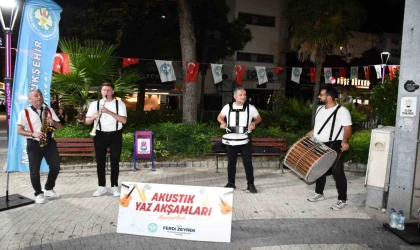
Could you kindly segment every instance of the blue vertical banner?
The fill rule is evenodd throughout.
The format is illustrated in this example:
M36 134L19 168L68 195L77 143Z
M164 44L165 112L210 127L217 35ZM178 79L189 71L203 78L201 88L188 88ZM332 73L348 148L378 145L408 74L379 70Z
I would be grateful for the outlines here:
M24 5L21 19L21 23L18 41L16 61L12 94L12 101L8 145L7 172L25 172L29 171L29 163L26 148L26 138L17 133L17 122L20 111L31 105L28 99L28 95L31 90L39 89L42 93L47 104L50 104L50 89L54 56L56 54L59 37L59 27L60 15L62 8L52 0L27 0ZM49 169L44 159L41 168L41 172L47 172Z

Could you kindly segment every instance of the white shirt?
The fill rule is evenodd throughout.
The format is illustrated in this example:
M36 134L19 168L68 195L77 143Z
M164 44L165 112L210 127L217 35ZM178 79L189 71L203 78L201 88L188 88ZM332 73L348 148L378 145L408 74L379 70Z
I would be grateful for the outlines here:
M251 122L253 118L259 116L259 114L257 110L253 105L249 104L249 119L248 123L246 120L247 116L247 110L241 111L239 113L239 125L240 127L244 127L248 126ZM230 119L229 124L230 127L235 127L236 125L236 112L232 111L230 115ZM220 113L226 116L226 120L229 115L229 104L226 104L223 108ZM234 102L232 105L232 109L243 109L243 106L237 106Z
M117 122L115 118L114 119L111 115L104 113L102 113L102 115L100 119L100 128L98 124L97 129L98 130L106 132L110 132L118 130L121 130L123 126L121 122L118 122L118 129L116 129L116 124ZM116 99L111 100L113 101L107 102L105 103L105 107L109 110L115 113L121 116L127 117L127 112L125 103L122 101L118 101L118 113L117 113L116 108ZM97 106L98 108L97 103L99 101L95 101L90 104L90 105L88 110L86 114L86 117L91 117L98 111ZM100 102L99 109L103 104L103 100L100 100Z
M28 110L29 116L33 130L33 131L30 130L30 127L28 122L27 119L25 110L22 110L19 115L18 119L17 124L25 127L25 129L31 131L32 133L35 132L41 132L42 127L42 123L40 115L41 114L41 110L37 110L37 112L33 111L32 108L28 107L29 108L25 108ZM61 122L60 121L53 109L49 108L51 112L53 120L57 122ZM48 112L48 117L50 117L49 111L45 110L42 112ZM39 138L34 138L34 139L39 141ZM28 138L33 138L29 136L28 136ZM52 136L53 138L53 133Z
M315 120L314 133L314 137L322 142L328 142L330 137L331 129L333 121L333 117L330 119L319 135L317 134L321 128L330 115L337 109L338 103L336 105L330 108L326 109L324 105L317 109L320 111L316 115ZM338 136L337 136L338 130L339 132L341 126L348 126L352 125L351 117L350 113L346 107L342 106L337 112L336 119L332 136L332 141L337 137L337 138L337 140L343 140L344 132L344 127Z

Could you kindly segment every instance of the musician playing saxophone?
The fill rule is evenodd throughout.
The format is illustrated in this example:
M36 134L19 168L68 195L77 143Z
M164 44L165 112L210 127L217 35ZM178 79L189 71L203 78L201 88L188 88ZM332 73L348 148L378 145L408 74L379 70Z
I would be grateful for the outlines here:
M54 110L45 105L42 93L37 89L29 92L29 100L32 105L28 108L21 111L17 123L18 127L17 130L18 134L27 137L27 151L29 162L31 184L35 192L35 202L38 204L43 204L47 202L46 198L58 198L61 196L54 191L55 184L60 168L60 161L59 154L56 143L53 137L52 131L61 127L61 123ZM40 171L41 162L44 157L49 167L49 172L47 180L43 189L41 188Z
M127 116L126 106L124 102L116 100L113 96L114 92L114 86L108 82L104 82L101 87L101 91L102 99L91 103L86 115L85 123L89 125L97 122L96 130L96 134L94 137L94 142L97 164L98 188L93 194L93 196L101 196L107 193L106 182L106 169L105 171L107 147L109 147L110 151L111 173L110 179L111 183L111 188L110 193L116 196L120 197L120 192L118 188L119 164L122 147L122 132L123 124L126 124Z

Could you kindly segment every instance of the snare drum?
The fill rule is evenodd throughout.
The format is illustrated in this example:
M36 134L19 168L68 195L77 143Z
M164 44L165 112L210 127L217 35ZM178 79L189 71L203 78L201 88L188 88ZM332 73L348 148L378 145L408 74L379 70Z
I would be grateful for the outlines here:
M249 138L247 134L235 133L229 133L222 136L222 143L229 146L238 146L245 145L249 142Z
M304 137L295 143L289 150L286 155L284 160L284 164L300 176L307 182L312 182L316 180L327 172L335 161L337 157L337 152L327 146L314 138L310 137Z

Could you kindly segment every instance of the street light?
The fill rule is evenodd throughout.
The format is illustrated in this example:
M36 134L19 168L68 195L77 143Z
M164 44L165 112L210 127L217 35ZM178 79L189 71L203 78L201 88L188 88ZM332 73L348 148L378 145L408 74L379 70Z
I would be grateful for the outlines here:
M385 67L390 56L390 53L388 52L383 52L381 53L382 71L382 83L384 83L384 82L385 76L384 78L385 72Z
M9 139L10 115L11 100L12 80L12 74L11 51L11 37L13 29L17 16L19 8L15 0L1 0L0 5L0 20L3 30L5 34L5 79L4 77L6 99L7 135L7 139ZM10 197L8 193L9 179L9 172L7 172L6 195L5 197L0 197L0 211L16 208L21 206L28 205L34 203L34 201L23 196L18 194L10 195ZM4 14L8 13L6 21L9 20L9 22L5 22Z
M5 34L5 77L4 79L6 95L6 106L7 128L7 138L9 134L10 120L11 95L12 85L12 74L11 51L11 38L13 29L17 16L19 8L15 0L2 0L0 4L0 20L3 30ZM9 17L9 22L5 22L3 14L4 9L6 11L10 11Z

